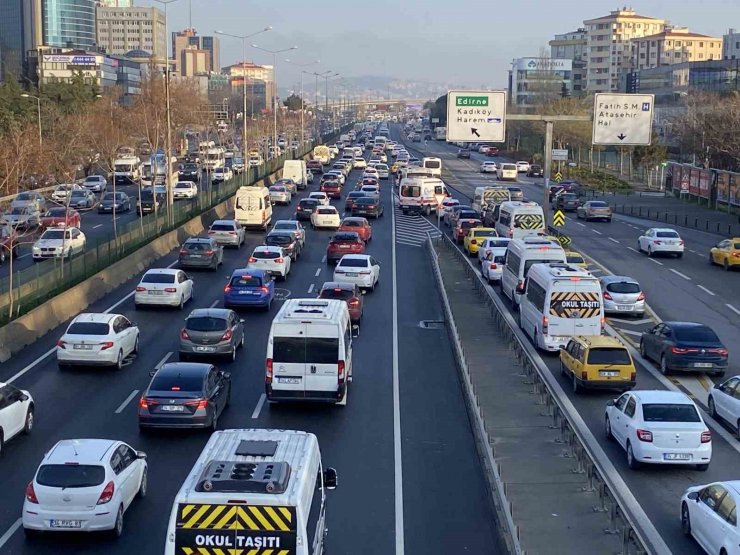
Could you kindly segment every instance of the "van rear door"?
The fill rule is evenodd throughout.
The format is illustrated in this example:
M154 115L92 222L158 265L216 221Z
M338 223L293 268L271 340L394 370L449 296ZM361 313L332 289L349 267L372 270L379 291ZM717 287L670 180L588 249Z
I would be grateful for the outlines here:
M336 325L329 325L313 323L306 325L306 359L305 390L308 396L317 396L315 392L320 392L319 397L324 392L336 395L339 385L339 364L340 358L344 366L343 356L340 356L339 350L340 342ZM342 368L343 376L346 369Z
M294 324L281 324L274 331L272 340L273 344L272 360L273 368L273 389L278 397L287 393L289 397L303 398L305 394L306 388L306 342L307 324L298 323Z
M583 280L577 277L573 277L566 280L556 280L551 289L549 304L548 335L552 336L565 337L580 335L600 335L602 311L601 302L601 292L597 281L591 280Z

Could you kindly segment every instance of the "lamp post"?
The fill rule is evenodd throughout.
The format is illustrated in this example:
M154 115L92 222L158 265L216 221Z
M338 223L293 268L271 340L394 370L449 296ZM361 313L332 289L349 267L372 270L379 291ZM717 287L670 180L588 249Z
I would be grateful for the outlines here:
M327 111L328 109L329 100L328 87L328 82L331 77L331 79L340 78L341 80L341 76L338 72L333 75L329 75L325 76L325 88ZM332 122L333 130L336 131L336 116L334 106L332 109Z
M37 106L38 136L39 142L39 146L41 149L43 143L42 138L41 112L40 106L41 102L40 97L32 95L26 93L22 93L20 97L27 98L31 98L36 100Z
M321 134L320 123L318 116L318 108L319 110L318 101L318 77L324 77L332 72L332 70L328 70L322 73L312 72L315 77L315 104L317 127L318 125L317 133L320 137Z
M273 97L273 141L272 148L274 149L277 145L277 103L278 97L277 90L277 54L297 49L297 46L276 50L271 50L263 48L255 44L251 44L251 47L273 55L273 86L274 90Z
M268 26L257 32L244 35L240 35L228 33L218 30L215 31L216 34L238 39L242 41L243 47L242 73L243 85L243 127L242 131L243 151L243 160L246 168L248 148L247 147L247 120L246 116L247 108L247 81L246 68L247 46L246 39L253 37L265 32L272 30L273 26ZM252 100L254 96L254 87L252 93Z
M314 61L301 64L295 63L288 59L285 59L285 62L295 66L301 68L300 79L300 88L301 110L301 131L300 135L301 139L301 149L303 149L305 144L304 139L304 115L305 107L303 87L303 74L308 72L303 70L303 68L321 63L319 59Z

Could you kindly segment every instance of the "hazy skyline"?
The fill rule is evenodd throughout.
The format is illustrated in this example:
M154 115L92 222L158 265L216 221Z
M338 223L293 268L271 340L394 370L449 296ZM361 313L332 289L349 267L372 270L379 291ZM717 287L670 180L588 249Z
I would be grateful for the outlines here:
M274 30L249 40L265 48L278 49L297 45L299 49L289 53L289 58L299 64L321 59L321 64L305 69L319 72L329 69L348 77L374 75L433 82L449 82L470 87L505 88L512 58L537 56L554 34L572 31L583 25L583 20L603 16L625 5L601 0L586 3L575 0L552 2L521 0L505 11L498 7L482 6L480 1L462 0L452 3L441 0L428 0L422 4L392 2L388 0L354 4L326 2L297 3L293 6L232 0L191 0L193 26L200 35L211 35L216 30L234 34L247 34L271 25ZM700 4L692 3L678 4L668 0L647 0L630 5L641 15L665 19L675 26L688 26L692 32L721 37L731 27L740 28L740 3L735 0L706 0ZM189 25L189 0L178 0L168 6L168 31L181 30ZM241 40L221 36L221 64L226 66L243 58ZM299 69L282 62L286 54L278 57L278 85L291 88L299 79ZM257 63L272 63L272 55L248 47L247 57ZM164 6L150 0L134 0L137 5Z

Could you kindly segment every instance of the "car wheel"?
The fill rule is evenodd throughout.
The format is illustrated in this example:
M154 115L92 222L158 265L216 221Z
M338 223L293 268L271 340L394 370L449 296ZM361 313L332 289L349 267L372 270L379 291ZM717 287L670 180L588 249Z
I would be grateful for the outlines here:
M24 426L23 433L27 435L31 433L34 425L34 411L33 407L29 407L26 414Z
M214 412L210 428L211 431L215 432L218 428L218 415Z
M704 463L702 464L697 464L696 466L696 470L701 471L705 471L709 468L709 464L708 463Z
M231 353L229 354L229 358L232 362L236 360L237 345L235 343L232 347Z
M640 241L638 239L637 246L637 251L639 252L643 252Z
M719 371L713 372L711 375L714 377L722 378L725 374L725 371L721 370Z
M640 462L635 459L631 444L632 443L628 442L626 452L627 450L627 459L628 467L633 470L640 468Z
M139 350L139 336L137 335L132 353L134 354L138 354Z
M608 441L613 441L613 437L611 429L610 421L608 417L606 417L605 420L605 436Z
M681 509L681 529L683 534L688 537L692 537L691 528L690 515L688 505L684 502Z
M582 388L579 384L576 376L574 372L573 374L572 383L572 390L574 394L576 394L580 393Z
M712 397L713 396L709 396L708 401L708 411L710 415L713 419L717 419L717 416L715 403Z
M682 253L678 253L677 252L676 257L680 259L681 258L683 257L683 253L681 252ZM727 269L729 268L724 268Z
M667 366L666 358L665 355L662 355L660 361L660 370L663 375L667 375L670 373L670 369Z
M647 360L649 360L644 342L641 339L639 347L639 350L641 357Z
M647 253L648 257L652 258L654 255L654 254L651 247L648 247Z
M119 351L115 367L117 371L118 370L121 370L123 366L123 354L122 350L119 350Z
M181 297L180 301L179 306L178 305L179 310L183 310L184 306L184 295L181 295ZM191 297L192 299L192 296Z
M147 496L148 482L147 469L145 468L143 472L139 488L137 493L137 497L141 498L145 498Z
M123 531L123 506L119 506L114 526L111 533L114 538L121 538Z
M729 271L731 268L729 264L727 259L725 257L725 260L723 262L723 268L725 271Z
M708 261L710 266L713 266L715 263L712 253L710 252L708 257Z

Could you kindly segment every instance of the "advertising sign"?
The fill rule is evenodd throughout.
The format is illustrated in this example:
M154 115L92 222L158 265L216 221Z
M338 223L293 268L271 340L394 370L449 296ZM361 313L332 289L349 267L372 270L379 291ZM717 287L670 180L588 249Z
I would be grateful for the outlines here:
M729 197L729 201L731 205L740 206L740 174L733 173L730 174Z
M729 201L730 185L730 174L727 172L718 172L717 177L717 199L719 202L723 202L727 203Z
M684 168L689 170L690 174L689 181L689 194L699 196L699 176L700 170L697 168Z
M699 196L706 199L710 199L710 187L712 176L711 170L699 170Z

